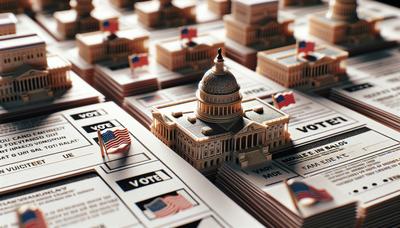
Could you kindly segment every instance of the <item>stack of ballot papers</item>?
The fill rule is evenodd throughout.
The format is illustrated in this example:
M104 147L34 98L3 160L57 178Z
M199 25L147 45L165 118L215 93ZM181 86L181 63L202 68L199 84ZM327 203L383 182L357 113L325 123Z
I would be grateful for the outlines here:
M266 226L291 226L314 226L318 222L322 222L317 227L351 227L355 220L350 215L351 207L355 207L354 201L358 201L357 210L357 224L361 227L387 227L400 224L400 217L396 208L400 208L400 136L398 132L342 106L321 97L313 97L294 91L296 103L281 109L291 116L288 128L293 145L274 155L272 160L255 167L240 167L233 162L227 163L219 170L216 180L217 185L228 195ZM335 201L331 202L321 211L319 207L305 208L300 205L298 211L294 205L289 194L285 194L285 180L303 180L308 183L309 178L318 178L318 182L310 182L315 189L328 191ZM264 101L270 102L272 98L265 98ZM323 213L333 213L328 215Z
M340 192L335 186L320 176L305 179L298 182L317 189L315 192L303 190L302 194L310 194L308 199L314 199L312 194L321 191L325 191L331 199L325 201L317 199L313 205L305 205L300 202L295 202L294 196L291 196L290 187L282 182L278 184L264 187L259 185L256 180L251 179L243 172L233 171L236 169L241 169L234 165L224 165L220 171L220 175L217 182L221 189L243 206L249 210L264 224L270 227L354 227L356 223L356 219L357 201Z
M397 130L400 130L400 74L392 74L390 76L360 80L331 90L331 98L335 101L349 107L354 110L371 117Z
M94 71L94 86L107 96L111 98L116 102L120 104L123 102L124 97L130 96L147 92L153 91L158 89L158 82L155 74L132 72L128 65L120 68L116 68L110 67L105 64L96 64Z
M55 93L53 97L40 98L40 102L34 100L28 103L15 102L11 102L2 104L0 102L0 123L16 119L20 119L24 117L42 114L66 109L91 104L98 103L104 101L104 96L71 71L70 76L72 83L72 87L68 90Z

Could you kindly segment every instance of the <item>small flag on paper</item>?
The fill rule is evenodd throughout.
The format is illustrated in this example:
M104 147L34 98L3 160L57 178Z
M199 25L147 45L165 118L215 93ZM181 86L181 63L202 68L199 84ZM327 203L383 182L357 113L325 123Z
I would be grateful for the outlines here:
M129 63L131 68L133 69L145 66L149 64L148 58L148 54L135 54L130 56L129 57Z
M297 202L309 206L319 202L328 202L333 200L332 196L325 190L320 190L313 187L303 182L299 181L293 181L292 183L288 183L289 188L292 192Z
M299 41L297 44L297 54L303 53L308 54L310 52L314 52L315 47L315 43L313 42L303 41Z
M126 152L130 147L131 143L131 139L128 131L127 128L122 128L124 129L108 130L101 134L103 145L106 151L106 153L111 153Z
M179 194L175 196L173 195L163 197L159 197L155 199L151 202L148 204L144 206L150 211L158 218L164 217L178 213L178 212L192 207L193 205L183 196Z
M119 24L118 19L107 19L102 22L102 31L107 31L111 33L114 33L118 31L119 29Z
M287 106L291 104L295 104L295 100L294 95L292 91L288 92L280 93L278 93L272 96L273 102L275 107L279 109L280 109L283 107Z
M181 33L180 38L182 39L186 39L191 40L196 37L197 37L197 28L192 28L194 27L188 28L189 27L184 27L181 31Z
M20 227L33 228L46 228L47 226L44 216L41 210L35 207L29 207L23 206L17 210L17 211Z

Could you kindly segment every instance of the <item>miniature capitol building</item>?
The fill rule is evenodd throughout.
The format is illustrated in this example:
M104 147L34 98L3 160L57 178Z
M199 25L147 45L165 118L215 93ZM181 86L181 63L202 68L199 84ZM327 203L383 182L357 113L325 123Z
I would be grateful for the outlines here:
M289 44L294 43L293 33L289 29L289 24L293 22L292 20L282 22L278 22L277 18L278 14L278 0L237 0L232 2L232 14L224 16L225 27L226 29L226 36L230 39L235 41L240 44L247 46L257 46L259 50L262 49L268 49L283 46Z
M346 71L344 63L348 56L348 53L339 49L328 46L317 46L312 54L308 55L297 55L296 45L292 45L258 53L257 72L286 87L319 87L335 83L346 78Z
M10 12L17 13L21 11L23 7L27 6L28 3L30 3L26 0L0 0L0 13L6 13Z
M305 6L319 4L321 3L321 0L281 0L281 2L282 6L286 7L287 6Z
M164 66L169 70L174 71L185 68L199 69L202 71L208 68L212 65L212 59L214 55L216 49L224 47L224 43L218 39L212 36L208 35L201 35L188 42L175 38L164 40L159 42L156 46L156 56L157 62Z
M46 44L38 35L28 34L30 35L8 36L0 38L0 103L12 102L16 104L23 102L34 101L54 96L57 92L66 90L71 87L72 83L69 77L70 64L65 60L53 55L46 56Z
M110 19L118 19L118 16L114 14L109 14L102 10L95 10L93 5L92 0L72 0L71 3L72 10L59 11L54 13L54 17L57 23L57 30L63 39L70 38L74 38L75 34L96 31L100 29L100 23L105 20Z
M376 23L380 20L377 19L373 20L368 20L360 19L357 14L357 0L330 0L329 5L329 11L325 14L319 14L311 15L310 20L309 27L310 34L334 44L364 44L375 40L380 37L379 31L376 27Z
M97 62L106 60L110 60L114 62L123 62L127 61L129 55L136 53L143 53L148 52L148 41L149 37L147 32L137 29L133 29L129 30L122 30L118 31L111 37L109 32L98 31L89 33L79 34L76 36L77 44L79 51L79 55L87 62L92 64Z
M174 27L192 24L196 22L196 17L195 10L196 2L191 1L187 0L180 1L164 0L151 0L153 1L140 2L135 4L135 11L137 14L139 22L143 24L148 27Z
M0 36L4 35L15 34L16 32L16 26L17 20L13 13L3 13L1 14L0 15Z
M239 90L240 88L234 76L224 65L221 50L215 61L215 66L208 70L199 84L195 99L186 100L153 108L153 121L150 130L163 142L170 147L193 166L205 174L215 173L217 169L224 163L232 160L242 167L246 167L258 164L271 159L271 155L290 141L288 129L289 116L279 110L257 98L242 100L242 96Z

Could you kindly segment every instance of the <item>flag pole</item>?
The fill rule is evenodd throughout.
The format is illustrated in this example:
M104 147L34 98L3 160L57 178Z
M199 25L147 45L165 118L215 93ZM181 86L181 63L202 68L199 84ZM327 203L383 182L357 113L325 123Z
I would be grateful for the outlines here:
M104 160L105 154L104 147L104 143L102 138L101 131L99 130L97 130L98 135L98 139L101 151L101 155Z
M289 192L289 194L293 204L301 217L303 216L298 204L298 203L295 196L290 187L288 183L288 181L286 178L284 181L285 186Z
M277 104L275 97L276 94L272 94L272 100L275 108L280 109Z

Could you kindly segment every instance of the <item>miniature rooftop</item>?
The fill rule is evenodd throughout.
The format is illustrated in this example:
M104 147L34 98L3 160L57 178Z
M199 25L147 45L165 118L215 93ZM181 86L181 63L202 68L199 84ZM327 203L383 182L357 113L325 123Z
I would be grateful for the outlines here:
M157 45L171 53L172 52L178 52L182 50L182 42L188 42L184 40L180 40L179 38L173 38L166 40L160 41ZM222 41L215 37L210 35L200 35L192 40L198 45L206 45L213 46L217 44L222 43Z
M153 1L149 1L139 2L135 3L135 8L138 9L144 13L154 13L158 12L160 6L160 2L156 0L151 0ZM177 1L172 1L173 5L178 8L183 9L196 6L196 2L195 1L187 0L179 0Z
M10 72L2 74L0 74L0 81L2 78L11 77L18 77L23 74L27 72L32 70L37 71L51 70L62 69L70 69L71 67L70 63L66 60L56 55L52 54L48 54L47 57L47 63L48 65L46 69L38 69L35 67L31 66L27 64L24 64L17 68L17 70Z
M304 60L298 58L296 51L296 45L287 46L267 51L263 51L258 53L259 57L272 60L286 66L291 67L302 64ZM346 57L348 54L347 52L327 45L316 45L314 53L316 58L315 62L325 57L336 58Z
M37 35L35 34L26 34L28 35L23 35L9 36L2 38L0 38L0 51L10 50L18 48L22 48L31 46L40 45L45 45L45 43L43 39Z
M235 134L247 126L253 123L260 124L268 124L268 122L273 122L289 118L289 116L258 99L255 98L242 101L242 107L245 113L244 117L235 122L220 124L205 122L197 118L195 122L188 119L195 117L195 112L197 103L197 99L191 99L174 104L161 106L156 108L163 116L166 122L175 123L178 127L187 131L198 139L227 134ZM173 117L172 112L182 112L182 116L178 117ZM209 128L213 129L206 134L208 135L202 134L203 130Z
M103 43L105 38L106 37L110 34L109 32L97 31L94 32L84 33L76 35L77 40L78 40L88 46L97 45ZM141 29L130 29L128 30L121 30L116 32L115 35L119 38L123 38L127 39L132 40L139 38L148 37L149 33Z
M0 16L0 26L2 26L15 25L17 22L17 20L14 14L12 13L1 13Z

